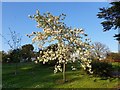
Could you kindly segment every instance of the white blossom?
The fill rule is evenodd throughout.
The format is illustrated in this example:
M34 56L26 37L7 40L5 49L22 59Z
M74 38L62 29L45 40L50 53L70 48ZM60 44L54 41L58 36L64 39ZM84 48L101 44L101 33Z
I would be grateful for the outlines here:
M71 62L76 62L76 61L80 62L81 60L81 65L86 71L86 67L88 67L90 69L87 71L91 72L91 64L90 66L91 60L87 59L90 57L90 48L92 48L92 46L88 45L89 42L86 41L90 40L88 38L83 40L85 32L84 31L82 28L76 28L72 29L71 27L67 27L63 22L61 17L57 16L53 16L52 14L48 12L49 13L44 13L44 16L40 14L38 10L37 9L36 14L35 16L34 14L32 18L36 21L37 21L37 27L39 28L43 28L43 31L41 32L35 32L30 35L28 35L29 37L33 36L32 42L37 43L40 48L44 48L44 47L46 43L57 42L58 48L57 47L56 51L49 50L45 51L40 51L40 54L43 56L37 57L38 60L43 62L43 64L44 64L50 60L54 60L57 59L58 61L57 60L57 65L55 65L55 68L54 73L57 73L57 71L62 71L62 67L59 65L58 64L64 64L62 63L68 64L66 63L73 61ZM74 70L76 70L75 66L73 69ZM84 51L83 49L84 47ZM39 42L41 43L38 43Z

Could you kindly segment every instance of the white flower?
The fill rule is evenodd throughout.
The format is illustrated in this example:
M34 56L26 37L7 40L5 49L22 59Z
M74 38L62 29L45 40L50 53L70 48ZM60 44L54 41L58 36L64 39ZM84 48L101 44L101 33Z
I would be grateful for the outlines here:
M75 69L77 68L72 68L73 71L77 70Z
M38 28L40 28L41 24L39 24L35 26Z
M62 60L63 63L65 63L65 60Z
M42 51L40 51L40 54L42 54Z
M60 68L62 66L58 65L57 68Z
M49 24L52 20L50 17L48 20Z
M30 18L32 18L32 16L30 15L27 16Z
M56 26L53 26L54 31L56 28Z
M41 58L37 57L38 60Z
M57 70L54 70L54 73L57 73Z
M56 15L55 20L58 20L60 18L57 16Z
M71 43L73 40L73 38L70 38Z
M60 71L62 72L62 69L60 67L59 70Z
M39 10L36 10L36 14L39 14Z
M45 64L44 60L43 63L44 64Z
M39 62L35 61L36 64Z

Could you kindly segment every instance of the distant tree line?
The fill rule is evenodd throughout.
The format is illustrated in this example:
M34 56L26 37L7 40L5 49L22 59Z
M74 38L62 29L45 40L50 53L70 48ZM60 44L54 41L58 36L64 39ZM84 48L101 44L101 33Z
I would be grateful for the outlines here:
M24 45L20 48L19 49L9 50L7 53L3 51L0 51L0 52L2 56L2 62L5 63L10 63L23 62L28 62L33 60L30 58L35 57L36 57L35 54L34 50L33 52L34 48L32 44L27 44L25 45Z

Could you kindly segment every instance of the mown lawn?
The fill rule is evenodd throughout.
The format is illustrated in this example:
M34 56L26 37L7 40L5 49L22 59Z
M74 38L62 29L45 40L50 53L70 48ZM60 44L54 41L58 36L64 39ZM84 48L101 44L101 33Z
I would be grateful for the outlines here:
M92 75L88 75L82 70L72 71L68 70L66 73L67 79L68 81L66 83L62 83L62 73L53 74L54 67L49 67L45 65L36 64L32 63L21 63L20 65L19 63L17 75L14 75L15 69L15 64L3 64L2 67L2 84L3 88L114 88L118 87L119 82L118 81L120 80L119 78L115 78L103 79L99 77L93 77Z

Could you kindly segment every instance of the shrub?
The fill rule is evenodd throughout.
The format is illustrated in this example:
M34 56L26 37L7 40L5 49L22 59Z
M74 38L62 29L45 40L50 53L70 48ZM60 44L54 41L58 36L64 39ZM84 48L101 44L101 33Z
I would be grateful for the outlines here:
M92 67L93 73L95 76L106 77L111 76L110 73L111 75L112 68L112 64L105 62L96 61L92 62Z

